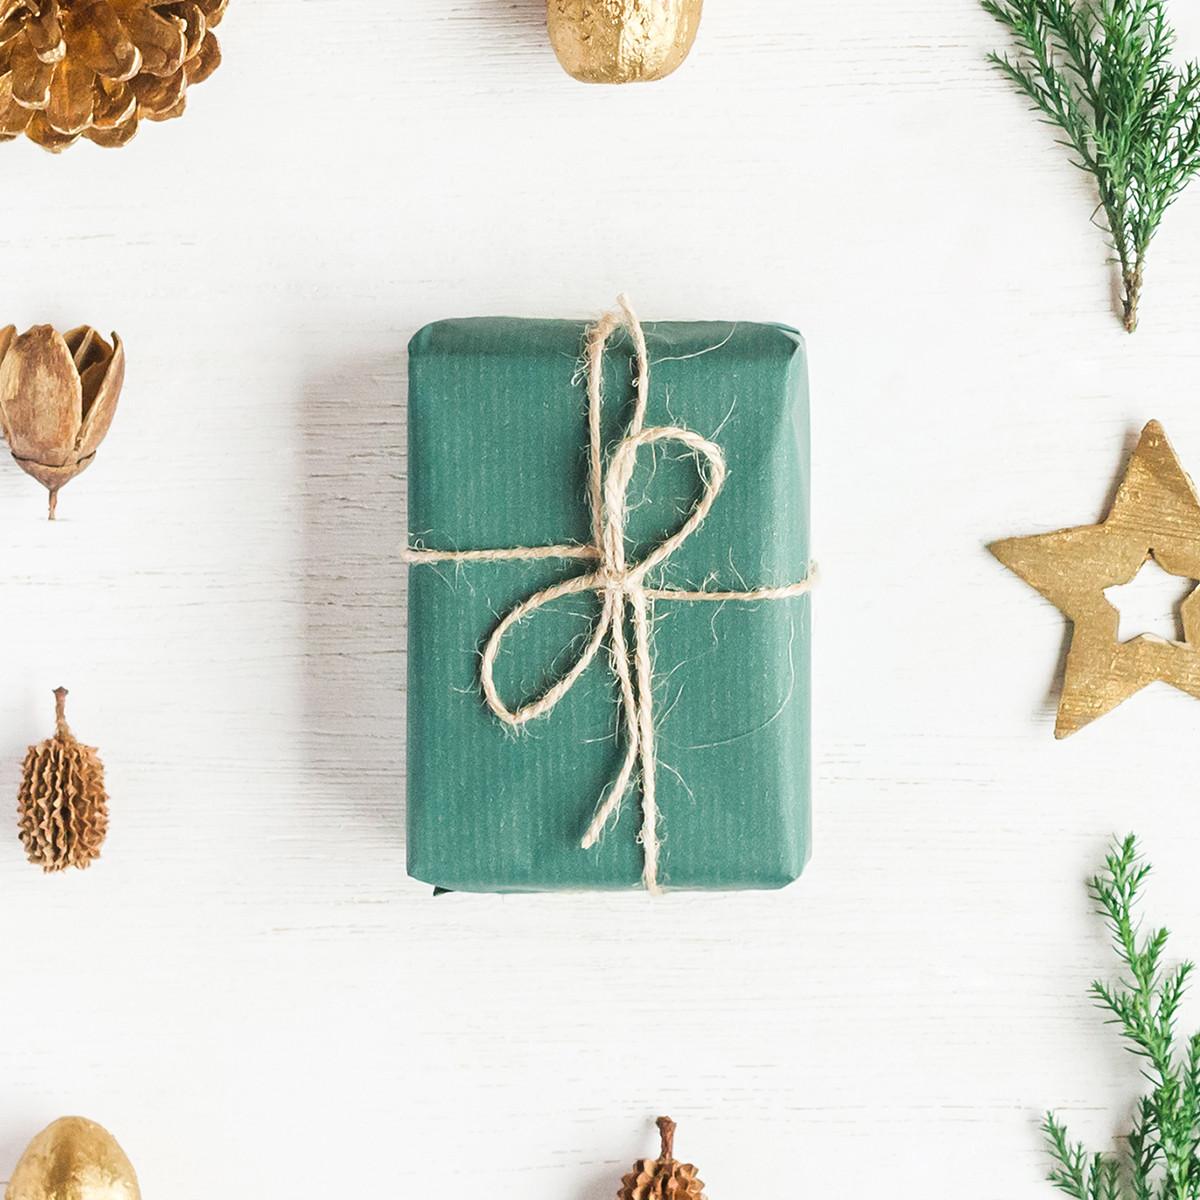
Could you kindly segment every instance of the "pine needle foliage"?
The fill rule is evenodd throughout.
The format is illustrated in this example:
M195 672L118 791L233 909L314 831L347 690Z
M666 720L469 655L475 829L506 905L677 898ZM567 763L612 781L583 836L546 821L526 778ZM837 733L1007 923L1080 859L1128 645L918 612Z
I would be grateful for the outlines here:
M1049 1181L1076 1200L1197 1200L1200 1193L1200 1032L1178 1045L1175 1026L1179 1007L1194 967L1189 961L1167 970L1162 962L1169 931L1163 928L1143 932L1135 911L1141 888L1151 868L1141 860L1132 834L1108 853L1104 871L1092 880L1092 895L1112 934L1114 947L1125 969L1116 983L1093 982L1090 991L1098 1006L1110 1014L1109 1023L1118 1025L1130 1051L1145 1061L1143 1072L1151 1088L1138 1102L1123 1154L1089 1153L1082 1143L1072 1142L1064 1125L1050 1112L1042 1125L1055 1163Z
M1003 72L1047 122L1061 130L1074 164L1094 177L1100 196L1093 220L1109 233L1122 280L1125 329L1136 330L1146 253L1168 207L1200 169L1200 63L1190 61L1178 69L1170 60L1176 34L1167 21L1165 0L982 0L984 9L1009 30L1018 48L1016 54L991 54L988 59Z

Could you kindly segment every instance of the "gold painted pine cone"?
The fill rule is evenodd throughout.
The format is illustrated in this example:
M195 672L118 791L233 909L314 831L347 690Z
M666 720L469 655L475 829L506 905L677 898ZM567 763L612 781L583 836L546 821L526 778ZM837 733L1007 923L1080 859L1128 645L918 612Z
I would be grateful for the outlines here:
M636 1163L633 1170L623 1178L618 1200L704 1200L703 1183L698 1177L696 1166L675 1160L673 1156L673 1139L676 1126L670 1118L660 1117L657 1121L662 1143L661 1155L657 1160L643 1159Z
M58 490L90 465L101 442L110 427L124 379L125 359L121 340L114 332L111 345L88 325L61 335L47 325L37 326L17 337L14 325L0 329L0 427L15 461L49 490L49 517L54 519Z
M101 1125L80 1117L65 1117L53 1122L30 1142L14 1170L4 1200L140 1200L140 1191L133 1167L119 1144Z
M22 135L56 153L83 136L104 147L124 146L136 133L140 119L167 120L184 112L187 88L208 78L220 63L220 48L212 30L219 22L228 0L176 0L166 3L143 0L0 0L0 142Z
M78 743L66 724L64 709L67 688L56 688L56 734L28 750L18 797L19 831L30 861L48 873L71 867L86 868L98 857L108 826L107 797L103 781L103 768L95 748Z
M703 0L547 0L547 24L551 42L561 65L572 77L583 82L616 84L659 80L676 70L689 54L699 27Z

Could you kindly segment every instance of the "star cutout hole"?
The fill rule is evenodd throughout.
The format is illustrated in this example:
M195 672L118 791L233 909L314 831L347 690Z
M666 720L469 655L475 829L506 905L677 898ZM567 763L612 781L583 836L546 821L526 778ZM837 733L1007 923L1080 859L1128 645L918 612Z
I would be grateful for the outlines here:
M1130 583L1104 589L1105 598L1118 610L1120 617L1118 639L1124 643L1144 635L1157 640L1181 643L1185 641L1180 610L1182 604L1197 587L1197 581L1170 574L1163 570L1151 555Z

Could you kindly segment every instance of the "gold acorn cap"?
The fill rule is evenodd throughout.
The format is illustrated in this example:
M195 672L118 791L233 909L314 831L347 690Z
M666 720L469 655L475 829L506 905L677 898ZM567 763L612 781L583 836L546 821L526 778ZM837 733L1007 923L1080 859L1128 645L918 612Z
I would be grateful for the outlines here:
M643 1159L638 1161L631 1172L623 1178L618 1200L704 1200L703 1183L698 1177L697 1168L691 1164L679 1162L673 1156L673 1141L676 1125L669 1117L658 1117L657 1122L661 1139L661 1154L657 1160Z
M19 829L30 862L41 866L46 873L64 870L69 867L86 868L98 857L108 826L107 797L103 781L103 768L95 748L78 743L67 726L64 710L67 688L56 688L56 731L52 737L27 750L18 799Z
M167 4L150 0L0 0L0 141L22 135L56 153L83 136L104 147L124 146L136 133L140 119L161 121L183 114L188 86L204 81L220 64L220 48L212 29L219 23L228 0L173 0Z
M116 1140L99 1124L80 1117L65 1117L57 1120L32 1139L15 1168L5 1193L5 1200L140 1200L140 1192L134 1168Z

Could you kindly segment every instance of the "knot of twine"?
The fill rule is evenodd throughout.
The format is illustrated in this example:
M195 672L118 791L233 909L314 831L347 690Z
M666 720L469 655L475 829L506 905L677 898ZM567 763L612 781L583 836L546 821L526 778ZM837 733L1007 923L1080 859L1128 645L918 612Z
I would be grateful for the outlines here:
M592 543L451 552L408 547L401 556L410 563L493 561L578 558L599 560L594 570L540 590L516 606L501 619L485 645L481 665L482 692L489 709L502 721L515 728L551 712L608 643L610 666L618 681L626 750L621 769L600 803L580 845L591 848L620 807L635 772L640 772L643 821L638 839L644 853L643 886L658 893L659 839L653 713L653 673L650 650L651 602L656 599L711 602L778 600L810 593L816 572L793 584L742 591L688 590L645 586L646 573L665 562L702 524L724 484L728 470L719 445L679 425L645 427L650 369L644 332L625 295L619 298L620 311L607 314L588 331L586 346L589 446L588 497L592 528ZM498 694L493 671L503 638L512 627L555 599L592 591L601 601L601 610L588 640L571 667L535 699L513 711ZM639 448L665 441L680 442L697 461L703 492L679 528L635 563L627 559L625 526L628 492ZM604 467L600 426L604 354L610 338L620 327L628 327L635 345L637 365L636 398L631 422ZM634 634L631 648L626 633L626 618Z

